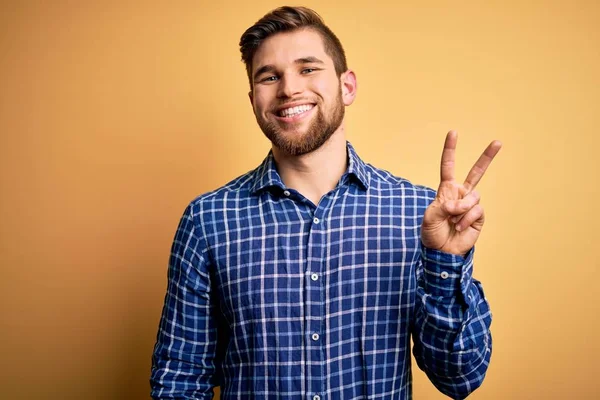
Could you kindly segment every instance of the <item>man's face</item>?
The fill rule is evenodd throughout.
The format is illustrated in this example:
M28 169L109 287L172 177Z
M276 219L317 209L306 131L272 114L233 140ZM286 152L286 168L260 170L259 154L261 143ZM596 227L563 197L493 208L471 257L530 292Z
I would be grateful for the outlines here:
M255 116L261 129L273 145L285 153L296 156L311 152L323 145L342 123L345 109L340 81L335 71L333 60L326 54L321 36L309 28L296 31L276 34L266 39L258 49L253 58L252 69L253 89L250 95Z

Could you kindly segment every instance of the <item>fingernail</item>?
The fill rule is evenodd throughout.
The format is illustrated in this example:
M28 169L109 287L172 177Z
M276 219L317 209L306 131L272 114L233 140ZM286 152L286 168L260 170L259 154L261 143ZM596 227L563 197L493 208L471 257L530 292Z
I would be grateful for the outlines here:
M463 228L459 225L456 225L455 228L456 231L460 232L462 229Z

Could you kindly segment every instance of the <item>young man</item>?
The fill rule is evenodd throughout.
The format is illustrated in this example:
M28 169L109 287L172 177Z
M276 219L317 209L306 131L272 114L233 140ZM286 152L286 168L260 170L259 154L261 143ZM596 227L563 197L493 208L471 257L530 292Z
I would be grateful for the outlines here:
M473 248L485 219L475 187L501 146L493 141L461 184L453 176L456 133L448 133L441 161L441 181L437 193L364 163L345 138L344 112L356 96L356 76L347 67L341 43L316 14L307 8L284 7L270 12L242 35L240 46L250 81L250 100L259 126L272 143L272 150L260 166L217 190L197 198L187 207L176 234L169 265L168 288L153 358L152 396L157 399L211 399L213 386L220 385L223 399L411 399L410 335L414 341L414 354L418 364L440 391L453 398L464 398L482 383L491 356L490 311L479 282L472 278Z

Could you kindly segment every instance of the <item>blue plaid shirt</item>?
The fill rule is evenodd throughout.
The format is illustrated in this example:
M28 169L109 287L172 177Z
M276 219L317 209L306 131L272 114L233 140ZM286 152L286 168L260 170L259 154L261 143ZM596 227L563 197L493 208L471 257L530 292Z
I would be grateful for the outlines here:
M420 228L424 212L436 193L363 162L348 143L348 168L335 189L325 195L316 206L298 192L285 186L277 172L272 154L257 168L213 192L198 197L186 209L175 236L169 265L167 294L153 355L151 378L152 396L156 399L211 399L213 386L220 385L223 399L411 399L411 366L410 339L412 333L416 361L439 390L453 398L464 398L482 383L491 356L490 311L479 282L472 278L473 250L465 258L427 249L420 244Z

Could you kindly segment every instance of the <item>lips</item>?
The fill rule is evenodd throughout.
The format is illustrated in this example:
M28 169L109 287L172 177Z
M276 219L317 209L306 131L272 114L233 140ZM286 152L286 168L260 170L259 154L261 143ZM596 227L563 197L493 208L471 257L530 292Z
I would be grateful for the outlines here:
M316 104L312 103L302 102L303 103L297 102L293 103L289 103L279 108L273 113L276 119L281 122L286 123L293 123L299 121L308 116L312 114L312 110L316 108Z
M278 113L278 116L283 117L293 117L308 111L312 109L315 106L312 104L302 104L304 105L299 105L297 106L280 109Z

